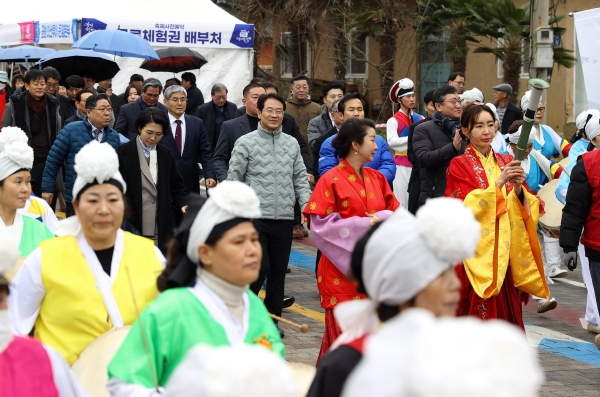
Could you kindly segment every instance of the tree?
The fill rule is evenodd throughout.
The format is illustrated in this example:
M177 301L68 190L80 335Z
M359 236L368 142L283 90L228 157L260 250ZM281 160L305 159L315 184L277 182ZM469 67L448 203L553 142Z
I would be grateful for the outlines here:
M465 73L466 69L466 59L468 52L468 43L479 41L469 33L469 26L477 22L466 6L469 4L475 4L483 0L416 0L419 7L416 17L417 22L416 26L421 26L417 29L417 33L422 37L421 44L422 46L429 43L433 40L438 41L443 39L447 31L449 34L449 39L445 46L445 52L449 56L451 65L451 71Z
M513 90L510 100L517 103L519 95L519 81L524 60L524 54L528 56L530 43L529 35L530 13L529 3L517 8L511 0L493 0L486 3L479 3L475 5L466 5L466 9L480 22L469 25L469 30L473 35L485 37L492 41L492 45L484 45L479 42L479 47L473 51L479 53L490 53L495 55L498 60L502 61L503 75L503 82L510 84ZM559 47L554 47L554 60L559 66L572 67L575 59L570 55L572 51ZM558 27L558 22L563 18L553 15L549 23L554 26L554 34L560 36L565 33L565 29Z

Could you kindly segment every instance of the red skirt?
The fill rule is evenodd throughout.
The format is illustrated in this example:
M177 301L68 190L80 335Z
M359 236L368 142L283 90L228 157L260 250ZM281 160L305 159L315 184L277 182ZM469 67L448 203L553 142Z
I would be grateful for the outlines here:
M325 355L329 350L334 341L339 337L342 332L337 323L334 316L333 309L329 308L325 308L325 325L321 348L318 357L317 361L316 366L318 366L323 355Z
M515 287L510 267L508 268L504 282L498 295L485 299L478 296L474 291L462 264L455 267L456 273L462 284L459 305L457 311L457 316L475 316L483 320L496 319L502 319L515 325L525 330L522 313L522 303L526 303L528 299L528 295L521 292Z

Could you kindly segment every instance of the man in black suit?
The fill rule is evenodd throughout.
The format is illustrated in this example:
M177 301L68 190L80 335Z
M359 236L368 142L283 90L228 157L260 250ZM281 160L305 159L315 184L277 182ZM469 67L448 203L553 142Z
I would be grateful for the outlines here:
M260 84L250 83L243 89L243 101L247 113L240 117L224 122L216 146L213 157L213 164L217 180L221 182L227 179L228 169L232 151L235 143L238 138L246 134L256 130L259 122L257 104L259 96L267 92ZM310 181L314 180L310 157L306 142L301 135L299 128L294 118L290 116L286 121L285 116L282 124L283 128L283 132L292 136L298 141L305 166Z
M201 105L196 113L196 117L200 118L203 122L211 145L211 149L214 151L221 129L223 123L234 118L237 107L234 103L228 101L227 98L228 90L225 85L218 83L211 88L211 101Z
M139 134L135 127L135 121L143 109L150 107L155 107L162 111L166 114L168 111L166 107L158 102L162 89L162 84L158 79L152 78L148 78L144 83L142 87L142 95L135 101L122 106L114 125L114 129L126 137L130 140L135 140Z
M200 105L204 104L204 98L202 93L196 85L196 77L192 72L187 72L182 74L181 79L181 84L187 91L187 98L186 109L185 113L193 116L195 115Z
M207 188L216 186L216 179L214 173L212 161L212 152L203 121L193 116L185 115L185 110L187 95L186 90L181 86L175 85L167 88L164 93L164 103L168 110L168 116L173 134L164 137L160 143L170 148L175 160L179 171L184 179L188 192L200 193L198 163L202 164L203 171Z

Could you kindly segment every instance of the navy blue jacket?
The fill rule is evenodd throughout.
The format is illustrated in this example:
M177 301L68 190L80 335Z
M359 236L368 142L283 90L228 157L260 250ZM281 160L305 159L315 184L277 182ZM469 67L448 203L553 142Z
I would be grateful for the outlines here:
M49 153L45 166L42 182L42 192L54 192L56 179L61 166L65 163L65 201L69 204L72 200L72 190L77 175L74 169L75 156L80 151L82 147L93 140L92 135L92 127L86 116L82 121L73 122L65 126L58 135ZM115 130L105 127L101 143L107 142L114 148L120 145L120 140L119 135Z
M205 129L204 122L195 116L184 115L186 127L186 131L183 154L179 154L173 135L165 136L159 143L169 148L175 160L177 168L183 179L188 192L192 192L199 193L199 170L198 163L202 164L203 173L206 179L215 179L212 160L213 155Z
M234 145L238 138L248 133L252 132L247 114L231 120L224 121L216 146L213 157L213 162L214 170L219 183L227 179L229 162ZM282 124L283 132L295 138L298 142L306 169L308 174L312 174L312 166L307 144L301 134L298 126L293 116L285 113Z
M135 101L127 104L126 104L121 107L118 115L115 121L114 129L126 137L130 140L134 140L139 134L135 127L136 119L143 109L142 106L142 96ZM166 114L168 110L164 104L157 103L155 107L161 110Z

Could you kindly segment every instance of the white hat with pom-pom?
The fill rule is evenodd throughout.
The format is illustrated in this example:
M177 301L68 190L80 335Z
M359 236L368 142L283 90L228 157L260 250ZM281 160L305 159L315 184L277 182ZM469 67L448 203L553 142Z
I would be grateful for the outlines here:
M409 95L414 94L415 84L410 78L404 78L394 83L389 93L390 100L394 103L397 103L399 98Z
M404 209L399 209L376 230L367 243L363 257L363 264L362 276L363 284L371 300L376 304L401 305L409 301L447 269L474 256L479 239L480 226L470 209L464 207L462 201L452 198L441 197L428 200L417 212L416 217Z
M292 370L283 358L261 346L239 344L234 346L213 347L205 345L197 345L191 349L174 371L165 388L165 397L225 397L234 396L257 397L269 396L274 397L296 397L297 393Z
M115 149L107 143L101 143L94 140L82 147L80 151L76 154L74 168L77 174L73 187L72 194L73 198L78 198L80 194L92 186L99 184L109 183L115 185L125 194L127 186L119 170L119 161ZM69 218L59 221L55 233L58 236L64 236L68 235L75 236L81 231L81 225L77 216L71 216Z

